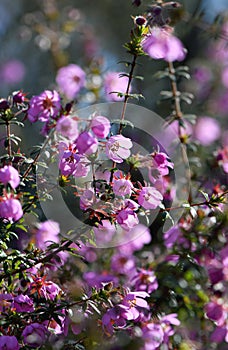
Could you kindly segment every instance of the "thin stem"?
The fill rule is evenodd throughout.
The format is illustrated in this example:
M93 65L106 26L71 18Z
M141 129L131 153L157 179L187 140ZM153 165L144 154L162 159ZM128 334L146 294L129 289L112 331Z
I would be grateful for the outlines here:
M186 146L182 131L180 120L181 122L183 115L181 108L180 99L180 93L177 86L176 79L171 79L170 78L171 83L171 87L173 96L174 104L175 115L177 120L178 120L178 136L181 143L181 153L182 159L186 169L186 178L189 184L190 184L191 177L191 173L189 167L186 149ZM175 70L172 62L168 62L168 67L170 75L171 75L175 78ZM191 190L189 192L189 201L191 202L192 199Z
M130 86L133 78L133 73L136 65L137 55L134 55L133 58L131 65L131 69L129 75L128 83L124 100L124 103L121 116L121 122L124 120L125 116L125 115L127 104L129 97ZM123 125L122 122L120 125L119 132L120 135L122 130Z
M30 164L25 172L22 177L22 180L24 180L28 175L32 169L32 168L37 162L43 149L45 148L48 142L49 138L47 138L44 143L41 150L39 152L35 157L32 163Z
M133 77L133 73L136 65L137 56L136 53L133 57L133 59L131 65L131 69L129 75L128 83L124 99L123 110L122 108L121 119L120 117L121 121L119 128L119 134L121 134L122 133L123 125L122 121L123 122L125 118L126 109L128 100L130 96L129 97L130 88ZM110 177L110 181L109 182L111 183L113 179L113 173L114 173L113 169L116 168L116 164L114 161L113 163Z
M55 250L41 258L37 259L29 268L33 267L41 263L45 263L49 262L51 258L53 258L57 254L62 251L66 250L72 243L71 241L67 241L67 242ZM9 276L12 276L18 273L28 270L28 266L26 266L16 269L13 270L8 273L4 273L0 275L0 281Z
M6 128L7 140L7 144L8 154L11 159L12 153L11 140L10 129L10 125L9 121L6 121Z
M207 206L212 205L213 201L208 200L207 202L207 200L202 202L196 203L189 203L189 208L192 207L202 206L207 205ZM188 207L185 207L182 205L183 206L171 207L163 209L161 209L162 212L176 210L185 208L188 209ZM228 190L225 191L215 198L218 200L228 194Z

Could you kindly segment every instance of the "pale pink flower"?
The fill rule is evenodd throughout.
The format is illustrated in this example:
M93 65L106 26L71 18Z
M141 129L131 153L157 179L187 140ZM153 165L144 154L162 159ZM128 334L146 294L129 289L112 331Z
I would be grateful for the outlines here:
M130 155L131 154L130 149L133 145L130 139L125 137L121 135L116 135L110 137L106 144L106 153L107 157L117 163L122 163L124 159L127 159Z
M183 61L186 55L185 50L181 41L175 36L169 30L157 27L151 28L151 33L144 38L142 42L142 47L145 53L154 59L163 59L170 62L177 61Z
M78 136L78 125L77 121L72 118L63 116L57 121L56 130L56 131L60 133L63 136L71 140L75 140Z
M68 66L63 67L58 70L56 78L56 81L58 85L61 92L70 100L75 98L83 87L85 86L85 82L86 74L78 65L73 64L69 64Z
M106 138L108 135L110 131L111 126L110 122L106 117L102 116L95 116L92 120L90 126L92 130L96 137L101 138Z
M158 191L153 187L143 187L139 193L138 202L143 208L148 209L155 209L160 205L162 200L163 200L163 197L159 191Z

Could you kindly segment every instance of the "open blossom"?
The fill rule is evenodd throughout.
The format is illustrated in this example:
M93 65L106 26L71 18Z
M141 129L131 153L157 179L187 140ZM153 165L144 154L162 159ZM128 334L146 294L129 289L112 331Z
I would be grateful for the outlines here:
M124 230L129 231L139 223L139 220L137 215L133 210L129 209L123 209L117 214L116 219L118 223Z
M155 27L151 29L151 33L143 39L142 44L143 49L148 55L154 59L163 59L170 62L177 61L183 61L186 55L185 50L181 41L168 30L159 27Z
M56 131L60 133L63 136L71 140L75 140L78 136L78 125L77 121L72 118L63 116L57 121L56 130Z
M23 216L23 212L21 204L19 200L15 198L2 198L2 200L0 203L0 218L9 219L7 220L13 221L17 221Z
M193 137L197 140L204 146L208 146L219 138L221 134L221 131L219 123L216 119L210 117L204 116L206 117L202 117L198 118L193 130Z
M59 94L54 90L54 91L45 90L45 91L40 94L41 95L33 96L31 99L29 105L28 114L28 118L32 123L37 121L46 122L50 120L50 118L55 118L59 113L61 109L61 105L60 98Z
M164 338L164 332L160 324L152 323L148 323L146 326L142 327L143 336L142 334L142 336L145 342L143 348L142 346L142 350L157 350L162 343Z
M123 178L119 179L115 179L114 177L113 184L113 190L114 194L118 196L122 196L131 195L133 187L133 185L131 181L127 179Z
M228 173L228 146L226 146L222 149L218 150L217 154L217 158L218 164L222 166L225 173Z
M153 271L142 269L144 268L140 268L139 270L138 268L137 274L133 277L132 281L131 281L135 289L139 291L145 291L149 293L151 293L157 289L158 288L158 284L157 279Z
M0 182L2 182L5 186L8 182L10 184L13 189L14 189L19 186L20 180L19 174L18 172L15 168L10 165L5 165L4 167L0 169Z
M86 177L90 169L88 160L83 156L78 154L76 144L73 143L68 145L64 142L60 142L59 147L59 167L60 171L63 176L69 176L71 175L75 177Z
M15 308L16 312L33 312L34 310L33 302L31 298L27 295L20 294L14 298L13 301L12 308Z
M143 187L140 192L138 198L138 202L143 208L148 209L155 209L160 205L162 200L163 200L163 197L159 191L158 191L153 187Z
M127 209L123 209L117 214L116 218L118 223L124 230L128 231L134 227L139 223L139 220L137 215L133 210Z
M169 171L169 168L173 169L174 164L170 161L167 155L163 152L155 152L155 154L153 156L153 163L152 167L156 168L162 176L168 175Z
M1 81L5 82L7 84L15 84L21 82L24 78L26 71L25 65L24 65L22 61L15 59L11 59L2 65L0 69L0 75Z
M36 246L40 249L41 249L45 250L47 246L51 244L53 242L59 242L59 238L60 228L59 223L56 222L52 220L48 220L43 222L42 222L37 225L37 229L35 235L36 242Z
M78 152L81 154L90 155L96 152L98 147L98 143L97 139L93 137L91 133L85 131L80 134L77 139L77 144Z
M99 138L106 138L108 135L110 131L111 126L110 122L106 117L102 116L95 116L92 120L90 126L94 134Z
M118 96L118 92L122 93L126 93L127 88L129 79L125 76L120 77L121 73L119 72L108 72L104 77L104 89L107 101L123 101L125 96L121 97Z
M59 286L55 283L51 281L45 281L45 277L41 278L42 277L38 277L34 279L34 280L30 285L29 289L32 294L36 292L38 293L39 297L46 298L44 299L54 301L56 297L62 294L63 292Z
M106 144L106 153L107 157L117 163L122 163L124 159L127 159L130 155L131 154L130 149L133 145L130 139L125 137L121 135L116 135L110 137Z
M86 189L88 190L83 191L85 192L80 196L80 208L84 210L89 209L87 208L92 208L94 203L96 202L96 198L93 190Z
M85 86L85 82L86 74L82 68L75 64L70 64L67 66L63 67L58 70L56 78L56 81L58 85L61 92L70 100L75 98L83 87Z
M2 335L1 337L0 335L0 350L19 350L20 347L18 342L15 336L6 336Z
M39 347L45 343L46 341L48 332L45 326L41 324L37 323L33 323L31 324L26 326L22 333L23 339L24 339L24 343L29 346L35 348Z

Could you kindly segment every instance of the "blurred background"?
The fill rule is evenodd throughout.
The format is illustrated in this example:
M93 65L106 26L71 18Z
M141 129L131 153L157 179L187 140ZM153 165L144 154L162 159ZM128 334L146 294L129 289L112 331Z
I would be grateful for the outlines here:
M151 1L143 0L139 7L133 6L131 0L32 0L19 0L15 1L0 0L0 37L1 41L0 62L0 96L5 97L14 90L22 89L30 97L41 92L46 89L52 89L56 88L55 76L59 68L73 62L79 65L87 72L87 85L82 97L78 100L78 107L105 101L102 82L104 74L108 71L126 71L125 65L117 62L131 59L123 46L129 39L133 22L131 15L140 15L146 11ZM190 112L198 115L208 115L218 119L223 128L227 126L224 118L228 112L228 62L228 49L226 45L228 36L228 25L226 21L227 0L180 0L181 7L168 13L172 25L177 24L175 28L176 35L182 40L189 53L184 63L189 66L192 80L180 82L180 88L194 94L195 98ZM157 81L153 74L166 66L165 62L151 60L146 57L141 57L137 74L144 76L144 81L135 81L133 90L144 95L145 99L133 102L154 110L163 117L168 117L168 103L160 103L160 91L167 88L169 81L161 80ZM187 102L183 109L189 112L189 107Z

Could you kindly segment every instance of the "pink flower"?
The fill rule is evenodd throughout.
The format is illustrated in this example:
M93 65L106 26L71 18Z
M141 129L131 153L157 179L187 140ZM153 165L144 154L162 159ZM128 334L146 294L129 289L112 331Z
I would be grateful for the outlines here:
M0 335L0 350L19 350L20 347L18 342L15 336L6 336L2 335L1 337Z
M44 92L39 95L35 96L32 97L29 104L28 117L29 120L33 123L37 121L38 120L42 122L47 122L50 118L54 118L57 116L61 109L60 97L58 93L54 90L54 91L45 90Z
M132 282L134 286L134 290L135 289L139 291L145 291L149 293L151 293L157 289L158 288L158 284L157 279L153 271L142 269L144 268L140 268L135 276L133 277Z
M10 184L13 189L14 189L19 186L20 180L19 174L18 172L15 168L10 165L5 165L4 167L0 169L0 182L2 182L5 186L8 182Z
M163 197L160 192L159 192L153 187L143 187L140 192L138 198L138 202L143 208L148 209L155 209L160 205L162 200L163 200Z
M94 134L99 138L106 138L108 135L110 131L110 126L111 128L110 121L105 117L101 116L97 116L92 119L90 126Z
M71 144L67 145L66 143L62 142L59 145L59 155L60 159L59 166L60 171L63 176L69 176L71 175L75 177L86 177L90 169L88 160L83 156L76 153L77 149L75 144Z
M128 209L123 209L117 214L116 218L118 223L124 230L128 231L130 230L138 224L139 222L137 214L132 210Z
M183 45L180 40L176 37L168 30L159 27L155 27L151 29L151 33L143 39L142 44L143 49L148 55L154 59L163 59L172 62L177 60L180 61L184 60L186 54Z
M130 180L123 178L119 179L115 179L114 177L113 184L113 190L114 194L118 196L122 196L131 195L133 187L133 185Z
M217 120L213 118L208 117L204 116L206 117L201 117L197 119L197 122L194 128L193 133L194 138L200 142L203 146L208 146L219 138L221 134L221 131L220 126Z
M82 132L78 137L76 142L77 144L78 152L81 154L90 155L96 152L98 147L98 143L97 139L93 137L91 133L84 131L86 132Z
M225 173L228 173L228 146L223 147L225 148L219 150L217 153L217 158L218 164L222 166Z
M120 101L124 100L124 95L123 97L119 97L117 93L126 93L127 88L129 79L125 76L119 77L121 76L119 75L124 73L112 72L108 72L104 77L104 87L106 98L109 101Z
M47 246L54 242L59 242L59 236L58 236L60 232L60 227L58 223L52 220L49 220L42 222L37 225L36 236L36 246L40 249L45 250Z
M173 169L174 164L169 160L168 155L163 152L155 152L155 153L153 156L153 167L157 169L159 171L160 175L164 176L168 174L169 172L169 168Z
M74 99L78 94L81 89L85 86L85 82L86 74L78 65L73 64L69 64L68 66L63 67L58 70L56 78L56 81L58 85L60 90L67 98L68 99Z
M87 208L92 208L94 203L96 202L96 198L94 192L91 190L88 189L84 191L84 192L80 197L80 208L84 210L89 209Z
M37 323L33 323L31 324L26 326L22 333L22 335L24 339L24 343L29 346L35 348L39 347L44 344L47 338L48 331L44 325Z
M16 59L11 59L13 60L10 60L3 65L0 70L0 76L2 81L8 84L14 84L18 83L22 81L25 75L25 65L20 61Z
M78 125L77 121L72 118L63 116L57 121L56 130L56 131L60 133L62 136L66 137L71 140L75 140L78 136Z
M23 212L22 207L20 201L15 198L3 198L3 199L0 203L0 217L6 219L7 219L10 221L17 221L23 216Z
M106 153L107 157L117 163L122 163L124 159L127 159L130 155L131 154L130 149L133 145L130 139L125 137L121 135L116 135L110 137L106 144Z

